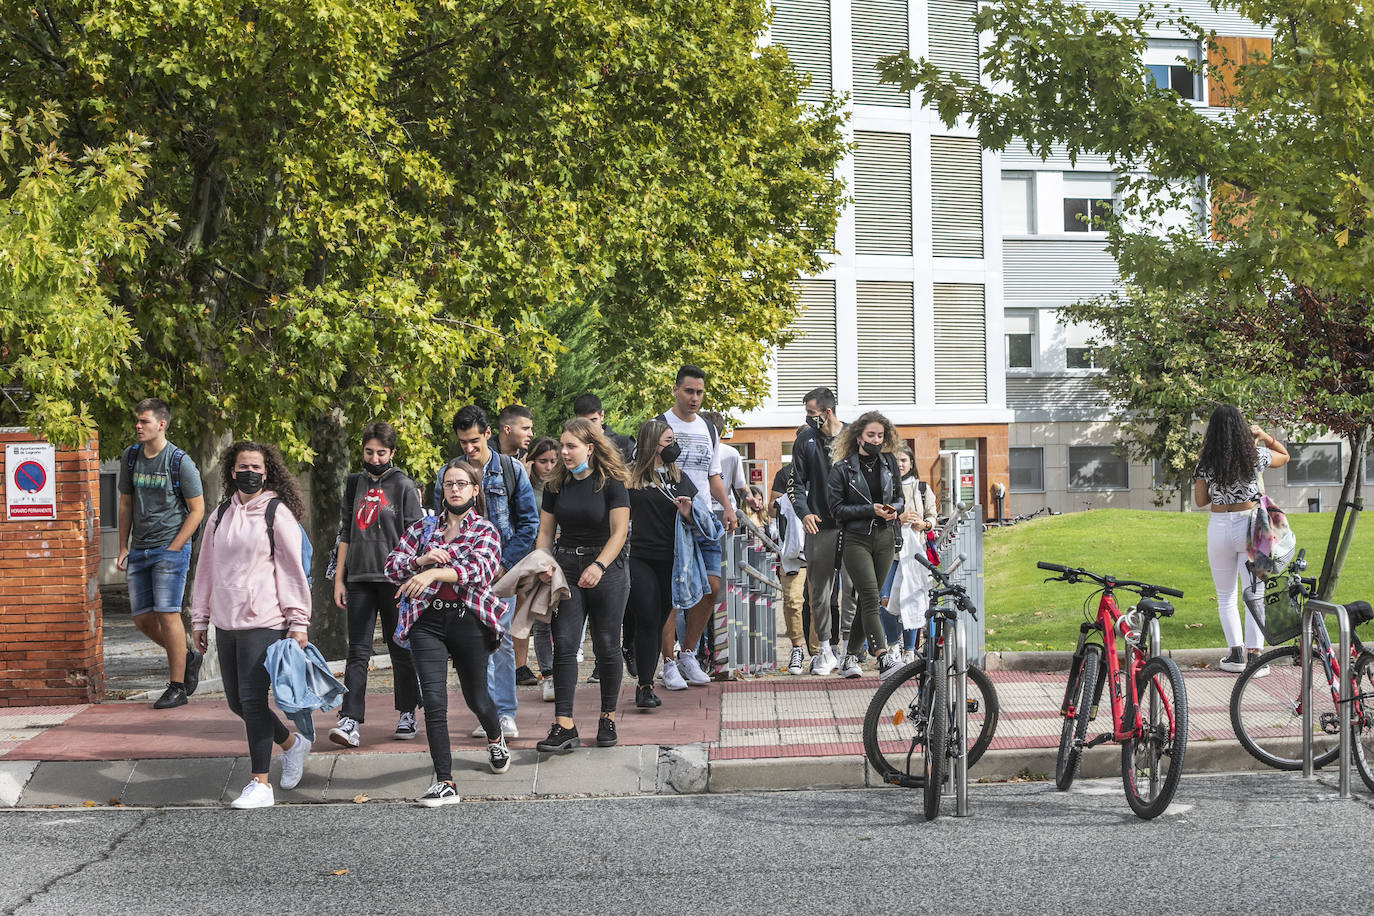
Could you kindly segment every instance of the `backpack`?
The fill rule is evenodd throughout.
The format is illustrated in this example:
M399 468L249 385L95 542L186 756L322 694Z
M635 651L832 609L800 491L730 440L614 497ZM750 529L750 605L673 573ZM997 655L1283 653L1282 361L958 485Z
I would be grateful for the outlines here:
M265 519L269 548L269 555L275 559L275 536L274 527L275 515L277 508L283 501L278 497L273 497L269 501L265 511ZM301 562L309 585L313 587L313 577L311 571L313 559L313 547L305 530L305 526L301 523ZM215 516L215 523L217 528L232 499L231 497L221 502L217 509Z
M181 466L186 454L184 450L168 442L172 450L169 460L169 476L174 494L180 504L184 514L189 514L189 507L182 491ZM141 447L138 443L126 447L124 454L124 463L128 471L131 483L134 475L138 454ZM203 530L205 522L204 516L191 539L197 539Z

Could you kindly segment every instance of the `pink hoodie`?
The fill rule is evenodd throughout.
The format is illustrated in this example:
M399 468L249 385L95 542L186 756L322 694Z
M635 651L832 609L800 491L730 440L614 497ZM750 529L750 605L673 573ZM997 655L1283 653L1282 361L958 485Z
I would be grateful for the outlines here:
M281 628L288 625L291 632L306 632L311 616L311 590L301 561L301 526L285 504L278 505L274 518L275 559L270 553L265 516L266 505L277 494L265 489L243 504L236 493L218 524L210 512L196 568L192 611L193 629L206 629L209 622L221 629Z

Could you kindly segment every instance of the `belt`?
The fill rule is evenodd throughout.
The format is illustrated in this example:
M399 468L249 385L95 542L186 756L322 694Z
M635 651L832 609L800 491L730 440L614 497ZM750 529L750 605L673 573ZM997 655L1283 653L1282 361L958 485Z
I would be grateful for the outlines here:
M455 610L459 612L460 616L466 610L466 606L464 602L460 600L440 599L435 599L430 602L430 608L437 611L444 611Z
M596 556L600 554L602 548L590 547L566 547L555 545L554 550L555 554L582 556Z

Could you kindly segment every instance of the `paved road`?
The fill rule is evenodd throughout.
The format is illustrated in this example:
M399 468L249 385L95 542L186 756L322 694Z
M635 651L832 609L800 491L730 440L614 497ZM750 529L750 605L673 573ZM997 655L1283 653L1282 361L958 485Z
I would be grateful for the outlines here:
M1096 908L1108 913L1349 913L1363 910L1364 843L1374 829L1374 805L1365 791L1342 803L1329 782L1306 783L1291 773L1185 777L1175 807L1155 822L1140 822L1128 811L1117 780L1089 781L1062 795L1045 783L973 786L973 818L921 821L917 794L894 789L703 796L467 803L433 811L398 805L281 806L270 811L241 813L218 809L0 811L0 912L29 914L150 913L459 913L520 911L617 914L779 912L1055 913Z

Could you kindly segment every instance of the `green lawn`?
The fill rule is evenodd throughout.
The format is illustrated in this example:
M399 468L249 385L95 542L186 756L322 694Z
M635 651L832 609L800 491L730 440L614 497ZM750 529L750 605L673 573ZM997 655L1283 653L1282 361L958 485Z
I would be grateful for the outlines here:
M1207 513L1100 509L1031 520L1012 527L990 530L984 534L985 564L986 646L991 650L1069 650L1074 645L1092 584L1045 583L1036 562L1042 560L1180 589L1186 597L1171 600L1177 610L1172 620L1163 622L1164 645L1171 648L1218 647L1224 645L1206 553ZM1337 600L1374 599L1374 571L1366 560L1374 554L1374 518L1360 522L1335 596ZM1306 548L1310 575L1319 573L1334 513L1295 513L1288 516L1298 536L1299 548ZM1126 607L1131 594L1122 592L1119 601ZM1095 616L1096 602L1086 612Z

